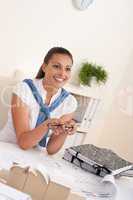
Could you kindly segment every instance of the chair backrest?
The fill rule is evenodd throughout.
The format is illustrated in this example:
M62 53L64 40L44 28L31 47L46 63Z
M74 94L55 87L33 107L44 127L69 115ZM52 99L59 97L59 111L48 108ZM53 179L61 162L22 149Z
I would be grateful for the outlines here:
M13 75L9 77L5 76L0 76L0 130L3 127L7 120L8 110L10 106L11 101L11 97L13 88L16 84L18 82L24 78L24 74L21 71L17 70L16 70Z

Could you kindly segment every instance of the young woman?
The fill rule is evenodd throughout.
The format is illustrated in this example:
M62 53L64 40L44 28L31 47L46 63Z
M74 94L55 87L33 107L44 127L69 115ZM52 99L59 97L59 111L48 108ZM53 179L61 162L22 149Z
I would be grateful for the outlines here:
M76 126L73 117L74 112L77 107L77 102L75 98L65 90L64 91L63 86L67 83L71 76L71 70L73 63L73 59L71 53L67 50L61 47L55 47L50 49L46 55L43 63L35 79L31 80L27 79L18 84L13 90L11 111L9 111L8 120L7 124L1 132L0 135L3 135L3 140L5 141L17 143L23 149L28 149L37 146L42 147L46 147L48 153L53 154L57 152L61 148L64 143L67 136L72 134L76 131ZM50 131L51 135L48 141L48 137Z

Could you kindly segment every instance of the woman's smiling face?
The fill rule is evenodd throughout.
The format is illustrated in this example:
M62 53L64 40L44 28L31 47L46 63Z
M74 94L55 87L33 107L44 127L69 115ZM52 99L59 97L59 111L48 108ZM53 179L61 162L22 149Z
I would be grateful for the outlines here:
M63 87L66 82L70 79L71 75L72 61L70 57L68 55L64 54L53 54L47 65L45 62L42 66L42 68L45 74L44 81L45 84L49 86L53 86L54 87L59 88Z

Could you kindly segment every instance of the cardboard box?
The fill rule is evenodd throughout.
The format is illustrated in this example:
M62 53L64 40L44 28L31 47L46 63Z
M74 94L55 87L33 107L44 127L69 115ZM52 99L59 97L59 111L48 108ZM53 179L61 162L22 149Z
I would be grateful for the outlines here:
M18 165L14 165L10 170L8 176L6 176L8 185L15 188L16 189L28 194L31 196L32 200L76 200L84 200L84 198L79 196L76 194L71 194L70 188L67 187L58 183L54 182L50 180L46 180L46 178L43 173L38 170L32 170L31 168L27 167L23 167Z
M15 188L21 191L23 191L24 187L28 177L28 172L29 168L25 168L15 165L10 169L9 175L7 180L7 184L10 186Z
M47 180L46 182L45 178L41 172L37 170L32 170L28 167L22 167L18 165L16 165L11 168L8 178L7 183L7 184L17 189L30 195L31 195L32 199L35 200L52 200L56 199L67 200L68 197L70 192L70 188L64 186L57 183L50 181L47 185Z
M64 186L54 182L50 181L49 185L48 186L47 190L44 196L45 196L43 200L57 200L55 199L60 200L67 200L68 197L70 193L70 188Z
M77 194L71 193L70 193L67 200L85 200L85 198Z
M4 169L1 169L0 172L0 181L1 183L5 183L6 184L9 174L9 171Z
M23 188L23 192L27 193L31 195L33 199L41 200L45 199L43 197L47 189L48 185L45 180L41 173L38 171L37 170L35 175L34 173L30 171L27 176L27 179Z

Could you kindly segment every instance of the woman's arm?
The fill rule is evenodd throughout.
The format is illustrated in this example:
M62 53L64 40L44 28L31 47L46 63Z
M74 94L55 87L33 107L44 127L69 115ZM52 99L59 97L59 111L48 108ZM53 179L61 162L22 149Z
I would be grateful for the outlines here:
M50 137L47 147L46 147L48 154L52 154L51 155L56 153L60 150L64 143L67 136L67 134L66 134L62 132L63 133L61 133L57 135L54 134Z
M30 130L29 121L29 109L27 105L21 101L21 100L17 95L13 94L12 101L11 105L12 105L11 109L12 113L13 122L16 134L18 145L23 149L27 149L31 148L37 144L42 138L45 132L46 134L48 130L49 119L44 122L32 130ZM55 121L56 123L56 119L52 121Z

